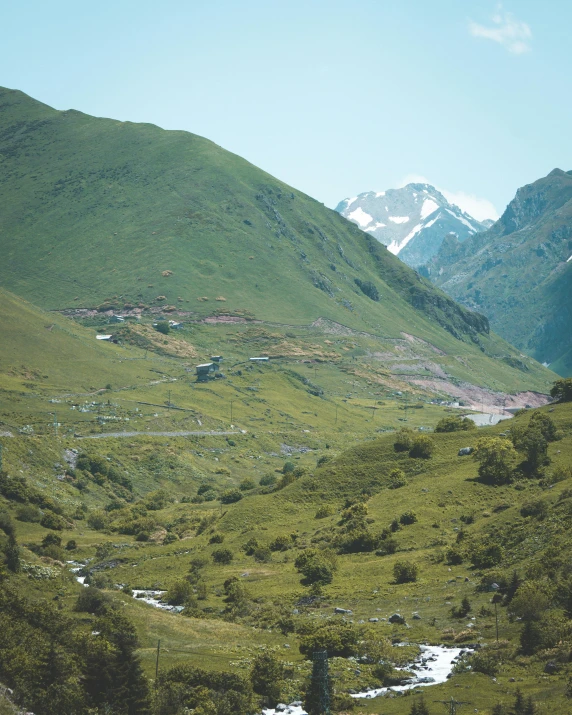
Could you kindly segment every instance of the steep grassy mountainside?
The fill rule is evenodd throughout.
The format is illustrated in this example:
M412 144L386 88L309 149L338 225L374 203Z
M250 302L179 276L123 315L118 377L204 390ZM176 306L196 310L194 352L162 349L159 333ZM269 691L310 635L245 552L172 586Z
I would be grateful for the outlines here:
M435 259L429 263L430 277L450 295L462 303L487 315L493 328L506 339L564 376L572 373L572 173L556 169L547 176L520 189L499 221L489 230L460 243L452 236L447 237Z
M302 324L322 316L362 327L367 324L393 333L414 321L419 311L460 336L486 334L486 320L458 307L412 271L401 268L380 244L337 214L207 140L185 132L165 131L153 126L91 117L74 111L58 112L16 91L0 90L1 221L0 244L4 257L0 269L2 285L46 308L139 305L179 305L204 315L214 310L254 314L258 317ZM366 285L365 294L355 282L356 277Z

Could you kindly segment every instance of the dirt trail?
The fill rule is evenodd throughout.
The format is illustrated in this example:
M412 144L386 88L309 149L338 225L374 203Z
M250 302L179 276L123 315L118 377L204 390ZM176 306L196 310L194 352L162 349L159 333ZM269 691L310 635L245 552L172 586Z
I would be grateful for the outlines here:
M110 437L116 438L125 437L150 436L175 437L190 436L226 436L240 434L236 431L151 431L137 431L133 432L116 432L104 433L93 435L86 435L84 436L76 435L76 439L102 439Z

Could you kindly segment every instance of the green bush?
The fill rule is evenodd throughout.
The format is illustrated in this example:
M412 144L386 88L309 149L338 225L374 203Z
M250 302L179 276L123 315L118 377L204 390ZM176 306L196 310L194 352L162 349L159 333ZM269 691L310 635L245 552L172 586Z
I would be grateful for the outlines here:
M407 561L399 561L394 564L393 571L394 578L396 583L399 584L407 583L416 581L418 576L418 569L417 565Z
M215 533L210 537L209 542L211 544L218 544L223 543L224 539L224 535L220 533Z
M65 529L70 528L69 524L65 519L51 511L46 510L40 522L41 526L48 529L57 530L61 530Z
M326 650L328 653L328 657L343 657L345 658L356 655L358 651L358 643L360 639L360 633L353 625L340 622L334 622L323 625L307 627L307 632L302 632L299 649L302 654L309 656L315 651Z
M394 445L394 449L398 452L402 452L409 451L412 445L414 433L410 428L401 428L397 433L395 438Z
M285 551L291 548L293 543L290 535L278 535L269 545L270 551Z
M513 445L508 439L493 437L483 437L478 440L473 455L473 459L479 463L478 473L481 480L487 484L496 485L503 485L511 482L516 452Z
M266 475L265 475L261 478L259 482L260 486L272 486L276 484L277 480L277 478L275 474L270 473Z
M295 561L295 567L304 577L304 581L307 585L314 584L326 584L331 583L337 564L332 554L311 549L308 549L299 554Z
M214 563L222 565L227 565L231 563L234 557L234 556L231 550L227 548L224 548L213 551L212 556Z
M563 378L556 381L551 389L550 393L553 398L561 402L565 402L572 401L572 378Z
M227 490L221 494L220 498L221 504L230 504L235 503L241 500L243 496L239 489L234 488Z
M396 468L392 469L389 475L389 479L388 488L393 489L397 489L406 486L407 482L405 474L401 469Z
M315 516L316 519L322 519L328 517L332 515L334 511L332 505L322 505L317 509Z
M239 489L242 491L248 491L253 489L256 488L256 484L252 478L246 477L241 481L239 485Z
M178 606L185 606L190 602L194 600L194 595L193 588L189 581L182 579L172 583L164 597L164 599L169 605Z
M164 335L168 335L170 332L170 325L168 321L160 321L154 326L156 331Z
M413 524L417 522L417 515L412 511L407 511L400 515L399 520L400 524L405 525L409 525Z
M107 527L109 522L109 518L104 511L99 510L90 513L87 519L87 523L89 527L97 531L103 530Z
M441 433L445 432L468 431L477 429L475 422L467 417L449 416L441 419L437 424L435 428L435 432Z
M36 506L32 505L23 505L17 509L16 514L16 519L22 522L35 523L39 523L42 518L42 513Z
M409 456L413 458L418 458L429 459L433 454L435 447L433 440L428 435L421 435L414 438L409 449Z

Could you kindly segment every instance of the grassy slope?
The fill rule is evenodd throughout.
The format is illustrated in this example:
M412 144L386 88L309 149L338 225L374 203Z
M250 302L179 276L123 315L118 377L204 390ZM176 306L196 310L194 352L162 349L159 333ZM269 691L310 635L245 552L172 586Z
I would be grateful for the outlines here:
M541 361L550 363L552 368L564 376L570 374L572 367L570 348L572 263L566 263L572 252L572 174L555 169L548 176L520 189L503 216L489 231L477 235L462 243L448 241L431 264L434 280L453 297L473 309L485 313L491 321L492 327L508 340Z
M426 462L395 454L390 434L354 448L275 495L253 494L234 505L224 507L224 516L204 535L166 546L135 544L133 537L95 532L80 523L64 537L78 540L80 559L93 555L94 544L109 541L123 544L118 555L124 559L109 572L115 583L129 582L132 587L167 587L187 572L190 557L209 554L218 546L207 544L213 530L225 535L224 545L235 553L235 561L228 566L209 565L204 573L208 588L207 600L200 603L217 611L224 606L221 596L223 581L232 575L240 577L253 598L275 603L289 611L305 591L293 566L294 552L275 553L269 563L260 564L243 554L240 547L253 536L268 544L276 535L297 532L299 546L323 543L336 527L345 497L372 487L374 495L367 501L373 530L380 529L406 510L415 510L419 522L396 533L400 551L392 556L380 557L366 553L338 557L339 568L332 584L324 589L325 608L301 610L301 619L328 619L335 605L353 609L353 621L386 616L397 610L409 620L409 630L382 622L373 625L376 635L416 641L442 642L448 632L466 630L466 620L452 619L449 609L466 595L470 598L476 618L470 638L490 642L494 641L494 617L489 606L490 594L475 592L481 575L466 562L452 568L439 560L439 555L454 542L459 526L476 542L494 533L505 545L503 571L532 572L553 542L564 553L571 547L569 525L570 478L547 490L534 481L524 483L524 490L509 486L494 489L475 482L476 466L470 458L458 458L458 449L474 442L477 434L498 434L500 426L469 434L433 435L438 447L434 458ZM280 657L294 664L290 697L294 698L307 668L297 652L297 637L217 620L191 619L154 610L122 596L141 633L144 664L152 676L156 638L161 638L166 666L178 662L200 663L213 668L229 668L245 673L251 658L261 646L273 648ZM463 695L481 712L488 713L497 701L510 702L517 685L544 707L563 715L568 712L564 694L568 666L556 676L542 676L545 657L507 659L494 684L486 675L461 675L427 693L431 700ZM572 461L572 405L557 405L550 414L564 434L564 439L550 446L551 471ZM157 513L164 523L199 512L220 514L218 504L175 504ZM393 583L392 568L396 560L405 558L419 564L419 582L398 586ZM364 686L375 682L366 666L357 680L351 668L336 660L332 665L342 687ZM356 712L401 714L409 712L410 700L362 702ZM500 640L508 640L507 654L516 648L521 625L508 621L505 610L500 608ZM519 516L520 505L540 498L549 504L548 516L542 521ZM397 490L386 489L387 474L395 464L407 471L408 485ZM18 523L20 542L39 542L46 530L39 526ZM71 606L78 589L64 579L35 588L64 591ZM334 508L334 514L320 521L314 518L317 507L326 502ZM474 522L466 527L460 519L472 514ZM311 455L312 462L327 450L321 449ZM410 620L414 610L422 616L420 621ZM23 448L19 464L30 458ZM145 443L139 442L137 454L144 454ZM36 437L34 449L42 449Z

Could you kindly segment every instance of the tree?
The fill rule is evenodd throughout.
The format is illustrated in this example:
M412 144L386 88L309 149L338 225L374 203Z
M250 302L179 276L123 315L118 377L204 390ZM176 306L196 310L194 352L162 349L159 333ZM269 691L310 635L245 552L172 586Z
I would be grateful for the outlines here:
M268 699L270 707L274 707L280 700L281 683L284 677L284 668L281 662L276 659L271 653L263 653L256 656L252 665L250 673L250 678L254 692Z
M527 428L519 427L514 428L511 433L511 438L514 445L519 451L523 451L527 454L526 465L526 471L533 475L538 474L542 466L544 466L550 462L547 454L548 444L540 429L535 427L534 423Z
M160 321L162 322L158 322L155 326L156 331L157 331L164 335L168 335L170 332L170 325L168 321Z
M492 437L484 437L477 440L475 451L472 456L479 464L478 472L482 481L488 484L495 485L509 484L512 478L513 465L517 455L512 443L507 439Z
M401 584L416 581L418 576L418 569L417 565L407 561L399 561L394 564L393 571L395 581L397 584Z
M224 548L213 551L212 556L214 563L218 564L227 565L231 563L233 559L233 554L231 550L227 548Z
M235 503L241 500L243 496L239 489L234 488L227 490L221 494L220 498L221 504L230 504Z
M413 458L418 458L429 459L433 454L435 447L433 440L428 435L420 435L413 439L409 452L409 456Z
M409 715L430 715L428 707L425 702L422 695L418 700L416 700L412 703Z
M443 417L438 423L435 428L435 432L441 433L444 432L467 431L474 430L476 429L476 425L474 421L466 417L461 417L452 415L454 416Z
M394 444L394 448L396 452L401 452L408 451L411 447L413 439L413 431L409 428L402 428L397 432Z
M563 378L556 381L551 389L550 393L553 398L560 402L565 402L572 401L572 378Z
M336 561L334 556L328 552L321 552L314 549L307 549L300 554L296 559L294 563L296 569L305 577L304 581L307 585L314 584L326 584L331 583L335 571L337 567Z

